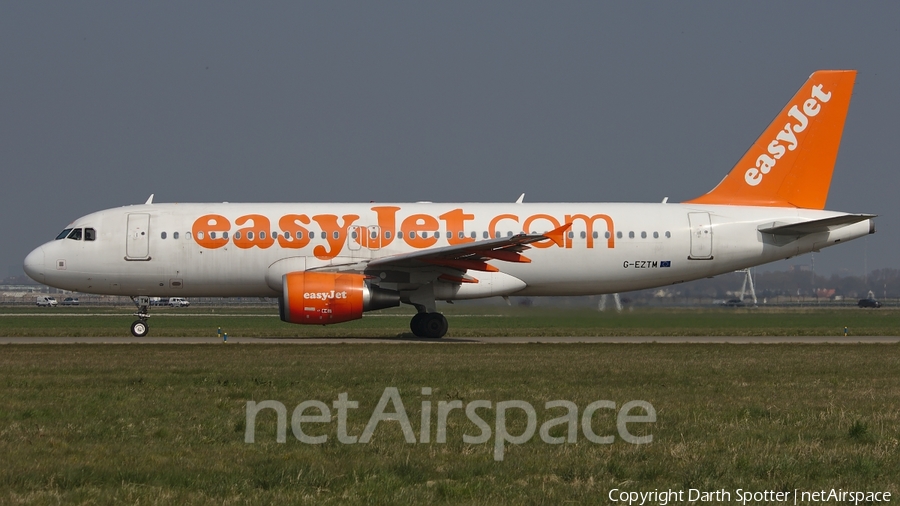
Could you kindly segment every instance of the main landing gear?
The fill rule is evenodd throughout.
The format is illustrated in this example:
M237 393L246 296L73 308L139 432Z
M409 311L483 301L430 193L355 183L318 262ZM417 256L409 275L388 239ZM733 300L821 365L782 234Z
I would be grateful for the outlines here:
M134 337L143 337L147 335L149 331L149 326L147 322L149 315L150 298L143 296L136 297L132 296L131 298L138 310L132 315L138 317L131 325L131 332Z
M432 339L442 338L447 332L448 328L448 324L447 320L441 313L433 312L419 312L411 318L410 328L415 336Z

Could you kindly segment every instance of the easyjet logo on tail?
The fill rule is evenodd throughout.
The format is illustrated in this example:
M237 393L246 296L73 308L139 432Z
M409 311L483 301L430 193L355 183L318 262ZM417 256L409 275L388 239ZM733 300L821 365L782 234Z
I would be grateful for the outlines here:
M809 118L814 117L819 114L822 108L821 104L829 102L832 96L831 92L822 92L823 84L812 85L810 98L804 101L801 108L796 104L791 107L788 113L790 119L767 146L767 152L758 156L754 166L746 171L744 179L749 186L756 186L761 183L765 175L771 171L788 150L792 151L796 150L799 144L797 134L803 132L809 124Z

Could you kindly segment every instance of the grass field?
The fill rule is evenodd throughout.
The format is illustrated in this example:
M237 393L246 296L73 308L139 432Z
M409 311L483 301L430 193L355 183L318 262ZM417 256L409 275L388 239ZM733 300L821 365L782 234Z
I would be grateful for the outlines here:
M467 503L608 503L608 491L699 490L864 490L900 492L900 348L895 345L683 345L549 344L517 345L458 344L248 345L0 345L0 504L52 504ZM445 307L454 337L493 335L627 336L632 335L843 335L899 335L900 311L892 309L639 309L618 313L587 310L458 305ZM636 435L653 435L651 444L626 443L617 431L615 410L599 410L589 422L597 434L615 436L613 444L591 443L577 423L575 443L547 444L537 432L524 444L505 443L503 460L496 460L496 410L483 409L478 412L494 433L485 443L465 443L462 436L480 433L462 409L449 414L446 443L435 443L438 403L477 401L526 401L536 409L537 426L566 413L560 408L545 409L547 400L568 400L581 412L593 401L647 401L656 411L656 422L631 427ZM280 323L272 308L153 309L151 336L214 336L219 325L233 337L408 336L408 311L380 312L347 324L323 328ZM397 421L382 422L367 444L341 444L337 439L336 410L330 424L306 426L309 433L329 437L321 446L299 442L289 426L293 409L303 401L320 401L329 407L344 392L360 406L348 411L348 433L359 437L386 388L397 388L418 441L424 401L432 404L428 443L408 443ZM0 336L127 336L130 309L56 308L0 308ZM287 416L286 443L278 443L275 411L262 410L255 425L256 443L245 443L247 402L283 402ZM527 420L521 410L509 410L505 424L513 436L525 432ZM547 436L568 436L565 424L551 428Z
M900 492L900 383L896 345L454 345L386 344L289 346L221 344L181 346L145 345L7 345L0 348L0 504L77 504L448 503L606 503L610 489L645 491L672 489L814 490L835 488ZM558 398L574 402L580 411L595 400L648 401L658 415L641 433L654 436L651 444L634 445L617 438L613 444L595 444L578 435L577 443L547 444L537 435L522 445L507 444L503 461L493 459L494 443L465 444L461 437L479 432L459 411L450 416L446 443L406 443L398 422L383 422L369 444L339 444L334 423L306 430L329 437L322 445L300 443L287 428L287 442L277 443L274 411L259 413L255 444L244 443L247 401L278 400L290 411L302 401L319 400L329 405L344 391L360 408L349 411L348 432L359 436L386 386L398 388L417 438L423 401L525 400L536 407L539 425L561 411L544 409L544 402ZM616 435L614 411L601 411L593 418L595 432ZM524 416L508 417L509 433L520 434L525 428ZM493 410L484 410L481 416L493 428ZM421 387L432 387L431 396L421 395Z
M568 308L443 305L441 309L447 316L450 323L449 337L502 336L653 336L673 335L754 336L842 335L845 327L854 335L900 336L900 309L865 310L853 307L820 309L812 308L754 308L638 309L621 312ZM409 334L410 308L369 313L359 320L333 326L300 326L280 322L275 306L247 308L192 308L188 309L152 308L150 337L180 337L215 336L218 328L235 337L388 337ZM0 308L0 337L25 336L128 336L133 308L63 308L45 309L29 308Z

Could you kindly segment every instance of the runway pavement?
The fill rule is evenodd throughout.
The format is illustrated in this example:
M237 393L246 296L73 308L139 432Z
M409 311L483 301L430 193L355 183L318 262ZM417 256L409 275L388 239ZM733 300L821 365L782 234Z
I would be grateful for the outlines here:
M440 344L464 343L473 344L578 343L656 343L675 344L684 343L733 344L893 344L900 343L900 336L768 336L758 337L736 336L681 336L589 337L499 337L447 338L434 340L417 338L410 335L390 338L253 338L231 337L224 343L222 338L212 337L146 337L142 338L126 337L0 337L0 344L222 344L361 344L384 343L405 344L409 343Z

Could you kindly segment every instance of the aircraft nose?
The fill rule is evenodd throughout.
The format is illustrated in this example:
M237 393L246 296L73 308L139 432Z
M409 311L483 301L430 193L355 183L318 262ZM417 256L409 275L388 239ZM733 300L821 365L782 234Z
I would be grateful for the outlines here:
M45 281L44 273L45 269L45 254L42 246L35 249L26 256L23 267L25 272L29 277L38 282L43 284Z

